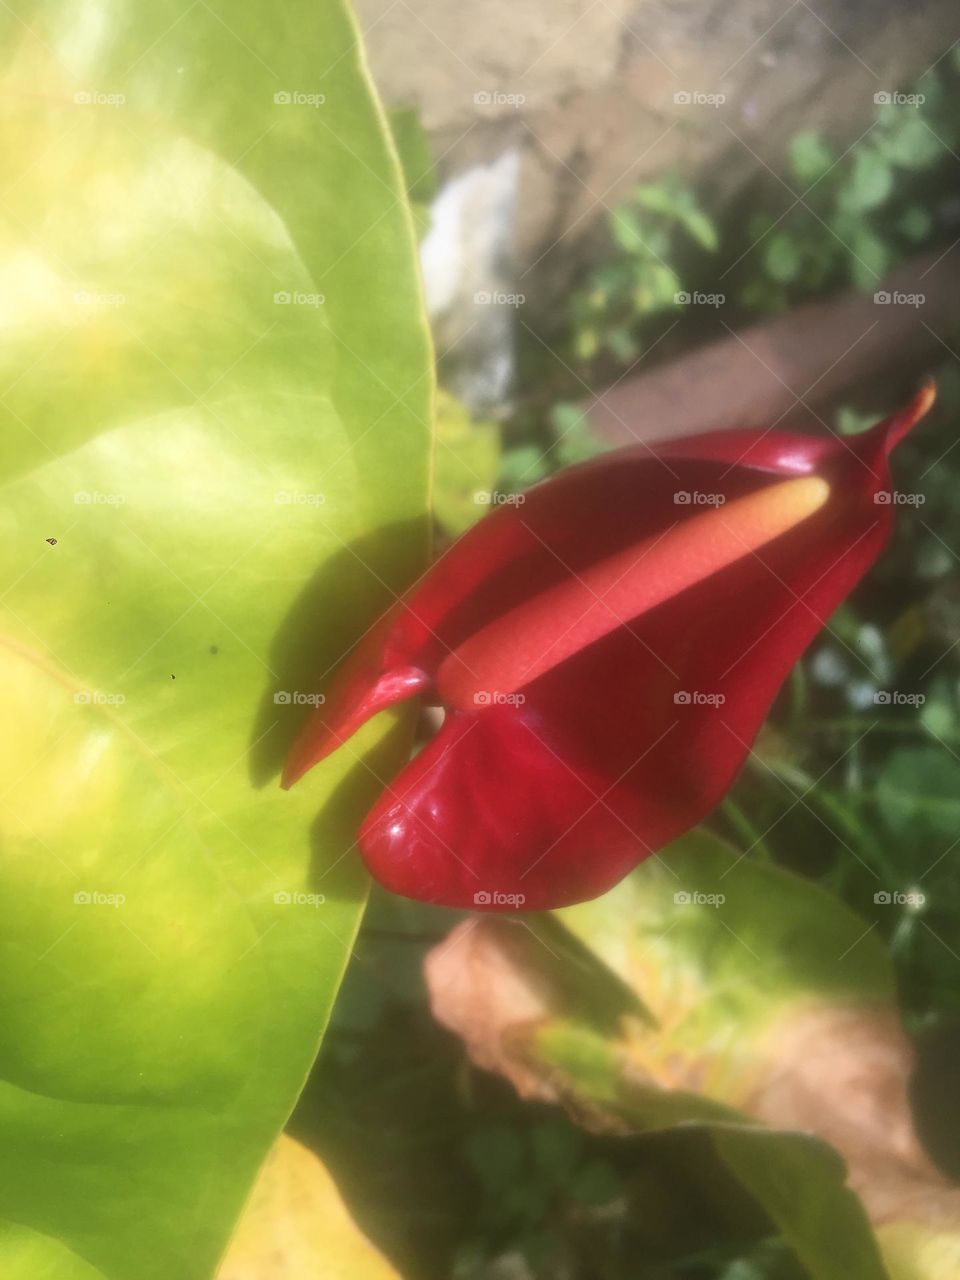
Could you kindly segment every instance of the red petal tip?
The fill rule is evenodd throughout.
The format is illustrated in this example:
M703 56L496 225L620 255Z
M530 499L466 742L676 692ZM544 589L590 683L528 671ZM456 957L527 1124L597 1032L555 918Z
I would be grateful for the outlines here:
M920 420L926 415L936 399L936 386L932 379L927 379L906 406L881 425L887 454L891 452Z
M336 750L376 713L419 692L428 682L427 674L415 668L406 667L384 673L371 682L355 671L345 672L329 702L316 707L307 719L285 760L280 784L283 790L289 789L311 768Z

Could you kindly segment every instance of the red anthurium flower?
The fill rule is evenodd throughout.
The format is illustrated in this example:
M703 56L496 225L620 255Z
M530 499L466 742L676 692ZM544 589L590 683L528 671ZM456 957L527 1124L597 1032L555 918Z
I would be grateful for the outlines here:
M283 784L289 786L379 710L418 693L446 710L443 728L385 790L360 828L359 846L371 871L388 889L421 900L458 907L548 909L604 893L641 860L704 818L728 790L780 686L806 646L879 555L893 523L887 455L933 402L928 386L903 411L856 438L810 437L778 431L735 430L614 452L568 470L530 490L521 502L500 506L460 538L357 646L324 705L314 710L288 760Z

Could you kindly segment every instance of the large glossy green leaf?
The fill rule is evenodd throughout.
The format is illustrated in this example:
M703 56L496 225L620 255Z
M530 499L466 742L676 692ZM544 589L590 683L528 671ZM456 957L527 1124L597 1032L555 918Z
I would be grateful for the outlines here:
M0 11L0 330L0 527L2 534L0 820L0 1266L5 1280L190 1280L211 1275L264 1155L288 1115L315 1053L361 912L366 885L350 848L357 820L406 738L376 730L287 795L276 784L279 761L323 675L425 558L431 363L402 183L350 17L339 0L192 2L188 0L15 0Z

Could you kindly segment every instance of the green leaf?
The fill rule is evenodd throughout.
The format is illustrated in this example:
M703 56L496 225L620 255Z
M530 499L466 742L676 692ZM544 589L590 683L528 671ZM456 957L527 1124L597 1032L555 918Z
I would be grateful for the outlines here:
M660 214L669 219L678 223L701 248L713 252L718 247L719 239L714 223L698 206L692 191L684 187L674 188L659 184L639 186L634 193L635 202L641 207Z
M428 136L421 122L418 111L414 108L398 108L390 112L390 127L402 168L408 194L411 200L423 204L429 203L437 193L438 183Z
M350 850L359 817L406 744L372 725L353 755L324 766L288 795L277 788L278 766L320 678L424 561L431 363L399 170L363 66L355 26L338 0L150 3L36 0L2 12L0 276L4 279L0 480L6 591L0 621L4 739L0 769L0 954L4 1015L0 1039L0 1243L5 1277L92 1280L203 1280L211 1274L262 1160L290 1112L317 1048L361 912L366 883Z
M594 1159L577 1171L570 1184L570 1192L575 1199L588 1206L599 1206L608 1204L624 1192L623 1183L613 1166L604 1161Z
M531 1134L532 1151L535 1167L549 1183L564 1183L571 1177L582 1151L582 1140L577 1130L562 1124L544 1123L536 1127Z
M851 239L848 246L850 254L850 268L852 279L857 287L868 291L876 288L891 264L891 252L887 243L867 227L859 227Z
M580 361L588 361L594 358L599 350L600 342L598 331L592 326L579 329L575 337L574 347L576 356Z
M794 237L785 232L776 232L771 234L764 244L764 260L767 273L773 280L783 284L790 283L796 280L802 264L802 258L798 243Z
M865 413L850 406L841 406L836 411L834 420L836 429L842 436L855 436L868 429L876 419L874 415Z
M735 1059L724 1068L727 1072L751 1053L750 1036L784 1011L786 1003L819 1000L884 1000L893 997L892 967L880 941L869 936L843 956L848 946L864 936L864 921L813 883L777 868L741 857L711 833L698 829L674 844L600 898L557 913L565 926L643 997L657 1019L677 1026L680 1013L684 1016L683 1043L711 1044L722 1025L736 1024L740 1042ZM725 1104L733 1100L718 1079L715 1089L704 1088ZM751 970L750 982L743 981L744 966Z
M890 830L900 838L912 840L932 832L938 837L955 837L960 821L960 763L953 756L933 747L915 749L901 749L889 757L878 779L876 794L878 808Z
M717 1125L711 1128L711 1140L722 1159L767 1213L813 1280L842 1280L846 1277L886 1279L885 1270L858 1198L844 1185L846 1170L843 1162L827 1144L801 1133L767 1133L742 1127Z
M629 329L623 326L618 325L610 328L605 335L605 344L613 356L622 364L627 364L636 359L640 349L637 341Z
M843 207L852 212L866 212L884 203L893 190L893 174L891 168L879 150L863 147L855 151L852 166L840 194L840 200Z
M707 215L697 208L682 211L680 219L684 228L693 240L702 248L710 252L715 252L719 244L719 238L715 225Z
M900 106L895 127L879 140L884 157L894 165L911 170L921 170L933 166L949 156L949 149L924 122L918 110Z
M500 459L500 431L496 422L474 421L465 406L449 393L443 392L438 396L435 427L436 443L434 489L434 511L439 524L452 536L458 535L489 511L491 495L495 491Z
M503 454L498 483L498 487L505 492L520 492L545 477L552 469L551 464L556 456L556 451L546 451L534 445L516 446Z
M506 1074L523 1096L559 1101L591 1131L616 1135L657 1134L646 1151L687 1155L685 1182L694 1198L709 1193L705 1209L728 1220L733 1203L752 1213L754 1238L776 1231L810 1280L887 1280L895 1236L899 1278L939 1280L936 1261L956 1257L960 1236L954 1227L958 1197L929 1166L912 1126L907 1087L913 1058L896 1016L893 966L876 929L816 885L767 863L755 863L704 830L690 833L641 865L605 896L543 917L527 916L523 931L507 920L464 921L428 958L426 973L436 1015L463 1036L473 1061ZM863 1205L882 1223L882 1256Z
M675 218L678 213L679 204L678 193L672 184L662 183L653 183L638 185L634 190L633 199L636 204L641 207L669 218Z
M644 265L642 284L638 284L634 291L634 303L639 314L673 307L677 305L677 294L683 291L680 279L672 269L654 261Z
M648 252L642 229L636 215L628 205L621 205L613 210L611 217L611 228L615 242L629 254L644 254Z
M520 1137L510 1128L501 1124L492 1124L471 1134L466 1141L464 1154L468 1163L474 1170L488 1189L498 1191L519 1179L524 1161L524 1148Z
M420 121L419 113L413 108L399 108L390 112L389 118L390 128L402 169L405 184L418 237L422 238L431 227L430 205L438 189L437 175L433 161L428 137Z
M643 999L656 1022L623 1015L619 1035L602 1031L587 1005L578 1013L570 995L556 996L558 1015L540 1022L521 1058L526 1067L539 1056L548 1080L562 1080L562 1094L594 1116L605 1114L636 1131L660 1130L696 1123L732 1175L764 1209L814 1280L882 1280L884 1272L861 1205L844 1184L844 1161L822 1141L804 1134L767 1129L751 1122L737 1110L769 1078L781 1083L791 1064L778 1058L777 1044L796 1016L802 1022L814 1010L869 1008L893 999L892 969L882 946L857 916L815 886L774 867L745 860L707 832L695 832L651 859L604 897L554 914L582 945L604 962L616 978ZM531 941L531 962L559 977L561 966L538 955ZM501 1032L504 1045L517 1030Z
M921 243L930 237L934 227L934 219L930 212L921 205L913 205L908 208L897 222L897 230L904 236L913 243Z
M557 402L550 409L550 421L556 435L556 443L550 454L562 465L571 465L593 457L611 447L591 431L589 416L584 408L570 402Z
M812 131L803 131L796 134L791 141L789 154L791 171L800 182L807 184L814 183L826 173L834 164L834 157L831 149L821 135Z
M639 869L603 898L557 913L566 926L646 1000L659 1026L632 1030L622 1050L575 1023L548 1026L537 1035L537 1044L554 1070L563 1072L587 1104L600 1105L643 1131L699 1121L728 1170L761 1205L814 1280L837 1280L851 1276L880 1280L884 1273L861 1206L844 1185L844 1162L820 1140L797 1133L777 1132L746 1124L732 1108L761 1079L773 1029L789 1025L790 1009L805 1010L817 1002L875 1001L891 997L893 980L888 959L855 916L815 887L773 867L743 860L707 833L693 833ZM699 1080L700 1097L681 1087L683 1078Z

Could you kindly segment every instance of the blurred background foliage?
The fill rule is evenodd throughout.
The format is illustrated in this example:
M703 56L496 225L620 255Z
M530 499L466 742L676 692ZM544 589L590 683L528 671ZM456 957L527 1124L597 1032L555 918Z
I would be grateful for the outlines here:
M545 1102L523 1101L503 1078L478 1070L431 1014L422 965L461 916L390 897L375 889L323 1051L293 1120L292 1132L322 1153L362 1228L409 1280L455 1277L632 1280L790 1280L810 1274L765 1211L737 1184L696 1127L639 1135L599 1133ZM923 498L901 509L894 542L876 570L832 620L788 682L736 786L708 826L754 862L801 876L849 907L890 959L899 1007L919 1058L910 1089L914 1121L936 1165L949 1176L960 1177L960 1109L954 1081L960 1046L960 583L960 450L952 449L960 419L960 369L950 333L943 334L933 372L940 391L935 412L896 455L898 489ZM685 305L684 294L723 294L725 324L734 329L847 287L874 292L877 276L923 251L948 250L945 228L955 224L960 115L960 46L908 91L926 99L915 111L877 103L875 129L845 150L810 129L795 133L781 167L806 198L785 213L776 175L763 171L739 201L715 215L709 190L694 190L677 171L640 185L609 214L606 251L587 266L548 336L517 325L518 370L509 403L480 421L448 391L439 403L436 512L441 543L484 514L492 494L511 494L608 446L591 428L584 397L621 377L658 344L673 357L703 341L706 310ZM408 112L395 128L422 231L436 187L424 135ZM832 428L850 433L883 415L869 390L833 405Z

